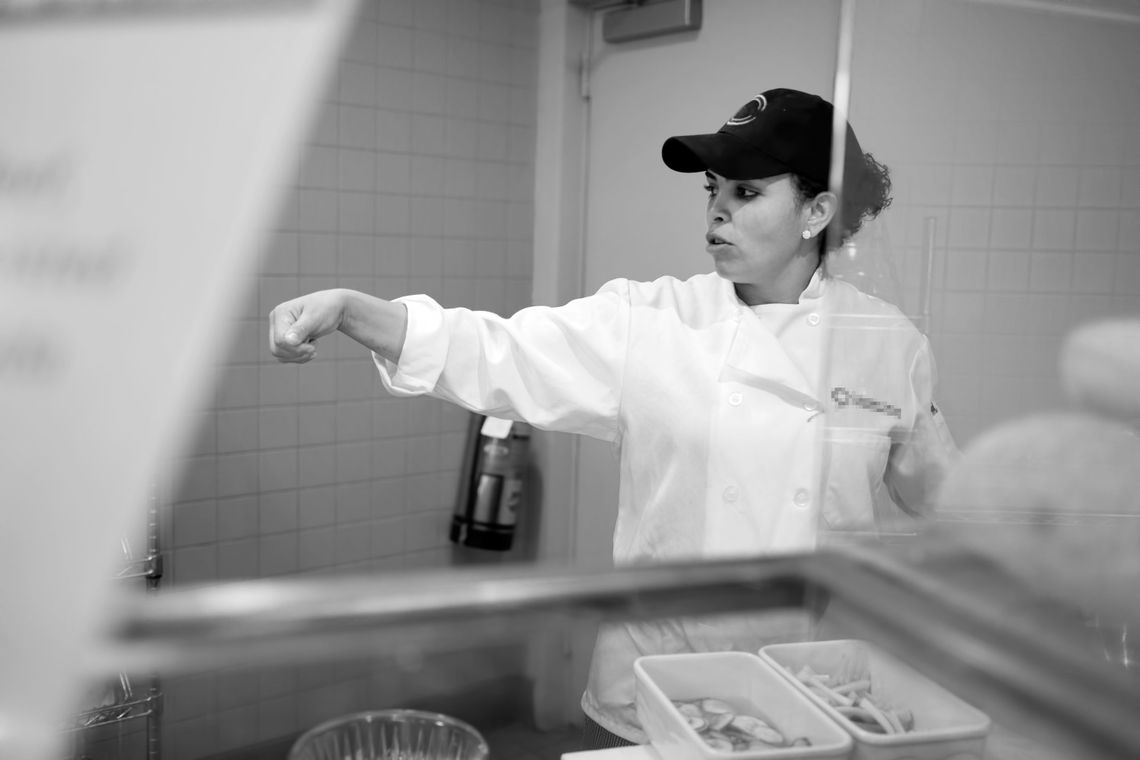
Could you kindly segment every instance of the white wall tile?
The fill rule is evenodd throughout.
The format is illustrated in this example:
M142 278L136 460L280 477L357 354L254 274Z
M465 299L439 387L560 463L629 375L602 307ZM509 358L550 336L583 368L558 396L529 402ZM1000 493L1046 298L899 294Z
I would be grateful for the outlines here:
M413 26L414 15L413 10L418 0L384 0L377 4L376 20L382 23L408 27Z
M1074 210L1066 209L1043 209L1039 208L1034 211L1033 248L1037 250L1072 250L1075 244L1075 228L1076 216Z
M299 243L296 233L277 231L272 234L265 254L262 259L262 271L268 275L283 275L294 274L298 273Z
M953 208L949 220L949 245L954 248L961 249L975 248L984 250L989 244L989 232L990 210L986 208Z
M376 86L376 103L379 108L394 112L404 112L412 110L413 102L413 93L412 89L413 73L408 69L385 67L379 67L377 71ZM385 122L381 122L378 117L378 128L383 128ZM379 148L383 146L378 142Z
M335 188L340 190L367 193L375 192L377 177L377 155L374 151L350 148L338 148L336 152L337 172Z
M1112 208L1120 205L1123 175L1121 166L1091 166L1087 165L1080 168L1080 174L1078 194L1078 202L1081 206L1104 207Z
M322 361L318 354L318 359L306 365L304 373L298 373L298 390L297 401L302 404L318 402L332 402L336 400L336 365L330 361ZM304 437L304 430L302 426L302 440Z
M1036 190L1037 166L1007 165L996 165L994 171L993 202L1000 206L1029 206L1033 205Z
M413 63L412 36L407 29L383 23L378 28L378 39L377 62L380 66L405 69L411 69Z
M173 538L175 547L183 547L213 542L217 540L217 506L214 499L184 502L173 505L172 511L173 521Z
M442 146L439 152L451 158L457 158L497 160L496 156L488 156L481 153L480 131L484 125L470 118L450 119L443 124ZM427 150L435 152L434 146L429 145Z
M336 487L336 524L358 523L369 520L373 517L372 500L372 492L373 484L366 474L365 479L357 482L340 482Z
M447 30L447 0L415 0L413 19L415 29L425 29L443 32Z
M1126 252L1116 254L1116 266L1113 284L1113 293L1123 295L1140 295L1140 252ZM1131 311L1137 310L1135 304Z
M1059 252L1033 252L1030 258L1030 290L1036 292L1066 292L1070 289L1072 282L1072 254Z
M1140 167L1130 166L1120 168L1121 176L1121 191L1119 205L1123 208L1128 208L1135 209L1140 208Z
M231 365L223 368L217 392L217 404L220 409L249 406L253 406L259 403L259 368L255 365Z
M410 243L410 274L414 276L438 276L443 274L443 260L444 238L434 237L418 237Z
M375 367L370 355L365 352L356 352L356 358L342 361L338 363L337 383L337 393L338 399L346 401L359 400L370 400L380 389Z
M1017 291L1022 292L1027 289L1029 280L1029 253L1024 250L992 250L989 255L986 282L986 289L993 291Z
M299 522L298 513L298 498L295 490L282 490L270 492L262 492L259 497L259 534L268 534L288 532L297 530ZM291 484L295 486L296 479L293 475Z
M208 674L195 674L193 675L181 675L171 679L171 684L179 687L164 703L165 715L174 721L180 721L201 716L211 712L216 708L216 678Z
M1080 163L1081 143L1081 133L1082 129L1080 125L1070 121L1066 122L1042 124L1040 128L1040 155L1034 159L1043 164L1062 164L1075 165Z
M1117 240L1119 213L1115 210L1091 209L1082 209L1077 212L1076 231L1076 249L1081 252L1088 251L1114 251L1117 247Z
M359 481L367 481L372 475L370 470L372 451L371 442L367 441L340 443L336 445L334 454L336 463L335 476L335 482L340 483Z
M1023 293L987 293L983 300L982 323L987 326L982 345L994 335L1010 335L1019 336L1025 333L1029 326L1026 310L1027 295Z
M301 447L298 451L298 486L307 487L336 483L336 472L335 445L319 445L317 446Z
M1028 323L1033 333L1039 335L1056 337L1067 333L1070 328L1069 307L1069 293L1030 293L1025 305Z
M305 528L320 527L335 524L336 516L336 494L335 485L298 489L299 528Z
M1079 183L1079 169L1075 166L1039 166L1037 172L1037 180L1034 199L1037 206L1051 206L1070 207L1076 204Z
M1085 124L1081 130L1080 136L1079 159L1082 164L1109 166L1119 166L1123 161L1125 140L1135 141L1135 133L1126 133L1119 121L1105 124Z
M258 403L271 404L292 404L298 401L300 373L295 365L266 364L258 367Z
M363 13L350 25L342 52L342 60L374 65L378 63L379 26L375 21L368 19L366 13ZM369 9L378 3L366 2L361 5Z
M259 499L257 495L247 495L217 500L217 530L218 538L223 541L253 537L257 535L259 527Z
M338 564L344 565L361 562L371 557L371 533L367 524L356 523L358 524L338 525L336 529L334 556Z
M1140 210L1133 209L1120 212L1119 217L1118 250L1126 252L1140 253Z
M1038 163L1038 149L1046 142L1045 128L1034 121L1007 121L998 123L996 143L997 161L1002 164L1013 164L1032 165Z
M162 728L164 737L163 748L169 748L171 760L195 760L212 753L217 744L217 715L209 714L187 720L171 721Z
M228 453L253 450L259 447L258 409L253 408L245 409L219 410L217 417L217 449L219 453Z
M220 710L217 715L218 749L224 752L254 745L258 740L258 710L256 705L246 705L226 710Z
M456 154L472 156L484 162L501 162L507 160L509 153L509 133L506 125L501 122L481 122L467 122L466 142L462 151L456 150Z
M174 582L180 584L191 584L215 582L218 578L217 548L215 544L206 544L173 549L171 556Z
M337 228L337 194L335 190L299 189L298 194L298 229L303 232L335 232Z
M217 459L218 473L218 497L226 497L256 493L259 489L259 475L258 461L260 456L258 452L219 454Z
M300 570L308 570L329 566L336 561L336 529L334 525L329 527L301 530L298 539L299 563Z
M1110 253L1078 253L1074 258L1074 263L1072 287L1073 291L1081 293L1097 293L1108 294L1112 292L1115 269L1115 256Z
M337 240L336 233L331 232L298 232L299 254L299 273L303 275L326 275L335 273L336 269ZM301 290L297 279L290 280L280 280L275 285L281 292L271 297L280 299L277 303L300 295ZM271 305L265 304L265 313L272 309Z
M259 572L262 577L270 577L295 573L299 569L298 560L298 541L296 533L288 532L279 534L263 535L258 536Z
M178 484L176 489L177 499L190 501L214 498L217 494L217 456L195 456L181 461Z
M335 405L336 440L341 442L354 441L368 441L372 436L372 411L373 403L371 399L360 401L348 401L340 402Z
M994 167L990 165L973 165L965 164L952 167L952 185L951 204L956 205L989 205L992 199L994 182Z
M438 31L418 29L413 32L412 49L412 68L416 73L443 74L447 73L447 61L449 41L446 35ZM413 91L417 97L421 86L418 80L414 78ZM434 85L430 85L427 89L434 89ZM441 109L432 113L443 113Z
M255 537L234 541L222 541L217 545L218 575L219 580L227 581L238 580L248 580L260 577L260 566L258 549L259 543Z
M284 696L265 699L258 703L258 737L261 742L287 735L296 729L297 721L296 696L292 694Z
M371 107L378 106L375 68L373 64L349 62L342 62L339 70L338 85L338 102L348 105Z
M1029 247L1032 237L1033 214L1029 209L995 207L992 211L989 243L991 247L1011 249Z
M938 317L938 323L942 325L941 330L952 333L966 333L973 334L980 333L983 327L982 318L984 299L983 294L971 292L955 292L951 291L944 294L941 304L941 312Z

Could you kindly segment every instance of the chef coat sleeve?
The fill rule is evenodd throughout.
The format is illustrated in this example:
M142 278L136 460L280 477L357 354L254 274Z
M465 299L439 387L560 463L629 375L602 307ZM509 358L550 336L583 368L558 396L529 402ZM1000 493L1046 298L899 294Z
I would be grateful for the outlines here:
M928 516L933 515L937 491L946 474L961 456L941 410L935 401L936 368L928 341L924 336L913 361L909 380L912 402L915 407L914 423L909 430L903 432L893 441L884 477L884 482L894 502L901 508L913 515Z
M628 280L607 282L597 293L558 307L537 306L525 308L508 318L484 311L443 307L428 296L419 295L396 299L407 306L407 333L398 365L372 354L384 387L395 396L427 395L451 402L476 413L524 421L542 429L583 434L609 441L618 438L618 418L628 339L630 306Z

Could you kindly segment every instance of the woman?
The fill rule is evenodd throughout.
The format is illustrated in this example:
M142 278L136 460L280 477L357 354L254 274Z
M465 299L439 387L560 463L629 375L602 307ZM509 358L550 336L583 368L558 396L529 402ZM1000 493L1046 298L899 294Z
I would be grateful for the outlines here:
M716 271L682 281L668 276L648 283L613 279L594 294L556 308L531 306L508 318L464 309L446 309L422 294L391 302L347 290L320 291L282 304L271 313L271 350L282 362L312 359L316 339L337 329L371 349L383 384L394 396L430 395L480 413L526 421L539 428L585 434L621 445L619 508L613 543L616 564L812 550L825 530L874 528L875 495L884 487L899 507L921 514L938 478L955 455L954 444L932 400L933 365L927 341L897 309L824 274L824 234L840 215L845 239L890 202L887 171L862 150L848 126L843 208L828 188L832 106L817 96L781 88L754 97L715 133L669 138L662 148L664 162L678 172L704 172L708 193L705 242ZM644 653L745 648L808 636L807 621L799 614L770 614L739 620L675 620L609 626L600 631L583 704L596 747L646 741L633 708L633 660Z

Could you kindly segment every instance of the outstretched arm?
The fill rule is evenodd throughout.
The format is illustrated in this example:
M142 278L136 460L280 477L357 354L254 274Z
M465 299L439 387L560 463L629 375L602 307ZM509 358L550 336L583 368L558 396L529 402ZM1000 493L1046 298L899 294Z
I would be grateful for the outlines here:
M311 293L283 303L274 308L270 315L270 352L283 362L305 363L315 356L317 339L337 330L389 361L397 363L400 357L407 329L407 310L402 303L389 301L348 289L333 289Z

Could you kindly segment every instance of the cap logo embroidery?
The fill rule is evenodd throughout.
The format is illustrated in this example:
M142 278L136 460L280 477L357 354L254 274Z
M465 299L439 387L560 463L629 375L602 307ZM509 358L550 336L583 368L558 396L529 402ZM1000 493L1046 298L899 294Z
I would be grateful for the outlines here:
M741 107L725 124L725 126L740 126L749 123L755 119L758 113L764 110L767 106L766 97L761 93Z

